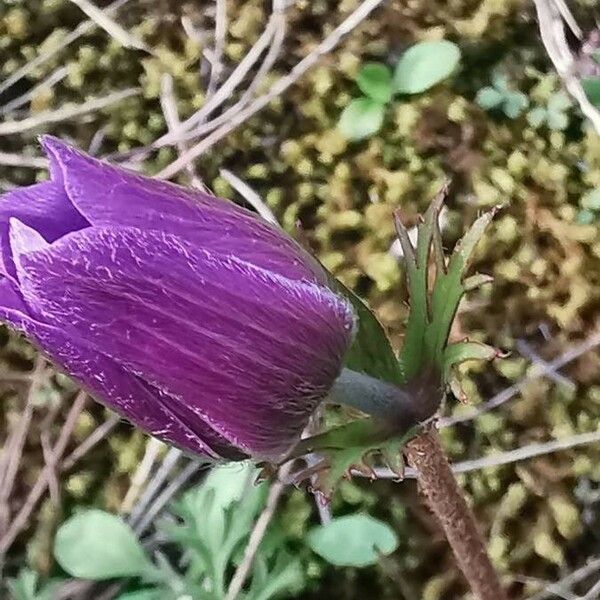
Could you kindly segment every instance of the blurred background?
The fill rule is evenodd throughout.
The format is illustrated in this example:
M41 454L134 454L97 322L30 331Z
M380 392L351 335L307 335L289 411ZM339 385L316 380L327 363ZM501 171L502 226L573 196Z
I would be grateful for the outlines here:
M444 413L454 419L440 431L448 453L466 471L458 476L489 539L489 552L515 598L600 598L600 353L600 136L562 83L540 38L535 3L527 0L370 0L270 2L259 0L118 0L114 3L77 0L0 0L0 192L45 179L48 173L36 136L51 132L94 154L151 174L160 174L272 215L294 236L298 232L335 275L369 302L399 349L407 313L402 258L394 244L393 210L412 226L447 176L453 181L443 221L444 242L450 249L465 228L483 209L504 205L479 246L473 270L494 276L494 281L463 302L453 337L480 340L511 352L506 360L463 365L460 376L469 404L491 408L477 415L450 396ZM229 465L205 482L206 469L146 437L81 394L72 382L43 361L22 337L0 328L0 596L20 600L63 598L220 598L214 577L228 590L268 496L270 524L239 598L258 598L451 600L469 597L441 531L421 503L413 480L344 480L327 508L301 488L249 485L248 466ZM55 560L55 532L80 509L91 507L123 516L134 528L114 535L135 536L156 568L156 581L127 572L115 582L95 584L73 578ZM376 62L393 68L415 42L441 39L451 40L460 50L461 60L450 76L420 93L395 95L386 103L379 129L356 136L337 125L346 106L364 94L355 81L364 64ZM393 533L389 551L362 567L335 564L335 552L316 551L315 532L323 520L366 512ZM582 32L564 30L577 73L597 74L597 10L592 0L568 4ZM100 520L96 534L110 539L110 526ZM197 540L217 535L204 549Z

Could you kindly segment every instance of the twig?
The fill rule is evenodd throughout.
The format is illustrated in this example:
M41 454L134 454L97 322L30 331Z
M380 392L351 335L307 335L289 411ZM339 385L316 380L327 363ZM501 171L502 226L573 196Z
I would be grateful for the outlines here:
M225 599L226 600L235 600L239 595L252 567L253 562L261 542L274 515L280 499L285 489L285 485L282 481L276 480L270 487L265 507L256 521L245 549L243 557L230 582ZM291 462L282 467L281 476L283 480L288 475L293 463Z
M465 473L510 464L539 456L588 444L600 443L600 431L583 433L544 443L534 443L512 450L475 459L462 461L452 465L452 470L454 474ZM390 468L374 468L377 478L397 479L397 475ZM416 472L408 467L403 475L407 478L416 478ZM354 474L361 475L358 471Z
M107 32L110 36L116 40L123 46L127 48L132 48L142 50L151 53L147 45L127 31L109 16L106 11L100 9L88 0L69 0L74 4L80 8L94 23Z
M257 212L263 219L275 225L279 226L279 222L269 207L262 199L257 192L252 189L249 185L230 171L224 168L220 170L220 176L232 186Z
M516 342L516 347L519 353L534 364L541 367L546 367L549 363L538 355L527 341L523 339L518 339ZM551 369L546 372L546 376L555 382L574 390L576 386L569 378L554 370Z
M312 67L317 64L321 57L335 48L343 37L351 31L366 18L380 5L383 0L365 0L310 53L294 66L292 70L273 84L268 92L258 97L246 107L221 126L160 172L158 176L164 178L170 178L182 170L189 161L195 159L252 116L264 108L274 99L284 92Z
M150 437L147 442L145 452L143 457L131 479L131 483L120 508L120 513L129 513L142 488L149 476L153 466L163 445L157 438Z
M554 0L534 0L537 13L541 37L549 57L570 95L577 101L583 114L590 120L597 133L600 133L600 111L590 102L580 81L574 73L574 59L565 36L564 23L561 13ZM561 8L568 11L564 3Z
M161 80L161 87L160 102L163 113L169 132L176 136L181 129L181 123L179 119L173 87L173 77L169 74L164 74ZM192 164L188 162L186 169L190 178L191 185L201 190L205 189L203 182L196 174ZM183 154L187 149L186 143L182 141L177 143L179 153Z
M236 67L223 84L208 100L200 109L181 123L181 127L185 131L200 123L204 123L210 114L230 98L240 84L269 45L276 29L278 21L272 16L263 32L242 60ZM160 146L169 143L175 143L178 138L170 133L157 140L154 146Z
M562 600L581 600L579 596L559 585L539 578L528 576L518 575L513 577L513 580L517 582L529 584L534 584L539 587L544 586L549 590L551 590L554 595Z
M33 487L30 491L22 507L13 520L10 527L4 536L0 537L0 568L3 561L4 556L20 532L27 524L30 516L38 502L41 498L48 486L48 481L50 473L47 465L38 477ZM82 391L77 394L75 398L61 430L57 441L53 449L53 452L57 460L63 455L79 415L83 409L87 400L87 394Z
M569 27L574 35L581 40L583 37L583 33L581 29L578 25L564 0L553 0L554 4Z
M6 114L20 107L25 104L34 97L42 90L48 90L67 76L69 70L68 67L60 67L39 83L25 93L17 97L0 107L0 114Z
M204 464L194 460L188 463L184 469L177 475L153 501L145 511L142 517L135 527L134 530L140 537L166 505L181 489L186 483Z
M80 105L67 105L55 110L42 112L33 116L19 120L7 121L0 124L0 136L19 134L32 129L51 123L55 123L67 120L97 111L136 95L140 92L139 88L130 88L117 91L102 97L93 98Z
M122 419L117 415L111 415L104 423L97 428L69 454L61 464L61 473L69 470L88 452L111 432Z
M148 506L171 472L174 469L182 454L180 450L172 447L165 456L160 466L147 486L137 503L132 509L128 519L130 525L135 528L142 518Z
M0 466L0 532L4 532L5 518L10 516L8 503L20 464L24 446L31 422L37 394L45 367L45 359L39 354L36 362L22 415L13 433L8 439L5 445Z
M50 59L77 39L85 34L96 26L93 21L89 20L83 22L79 25L70 33L66 35L62 41L51 48L48 52L39 55L25 64L4 81L0 83L0 94L6 90ZM116 0L104 10L107 15L114 14L118 9L131 0Z
M557 587L561 589L569 588L578 583L599 570L600 570L600 557L589 560L591 561L556 582L552 583L542 590L528 599L531 600L545 600L557 592L554 591Z
M12 153L0 152L0 165L23 168L46 168L48 164L48 160L43 157L33 157Z
M211 68L208 86L207 87L206 98L210 99L216 91L223 70L223 66L222 62L225 45L225 41L227 30L227 7L226 0L216 0L215 13L215 36L214 46L211 58Z
M588 591L585 595L581 600L597 600L600 596L600 580L598 580Z
M453 475L435 431L428 431L419 435L408 443L405 450L407 461L415 469L417 481L426 503L437 518L453 551L458 564L478 600L503 600L507 598L503 590L498 577L487 554L484 541L477 527L474 516L465 499Z
M476 407L469 411L459 415L443 418L438 421L440 427L444 427L455 424L471 420L502 405L519 393L522 386L543 376L550 372L554 372L587 352L600 345L600 330L591 335L587 340L575 345L557 358L541 366L532 368L530 373L518 382L510 386L481 405Z

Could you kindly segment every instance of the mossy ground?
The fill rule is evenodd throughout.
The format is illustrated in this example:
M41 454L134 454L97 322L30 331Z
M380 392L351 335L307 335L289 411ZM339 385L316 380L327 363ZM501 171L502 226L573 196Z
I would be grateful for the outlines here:
M491 68L500 65L533 102L542 104L560 87L538 40L531 4L522 0L456 0L448 2L394 0L386 3L282 97L217 144L195 164L196 171L216 194L242 201L218 174L219 167L228 168L254 187L290 232L298 220L318 256L337 276L369 300L399 346L406 312L401 268L388 251L394 237L392 212L398 209L407 221L415 220L448 174L454 181L445 236L449 246L483 207L505 204L479 248L474 269L494 276L494 283L470 298L461 312L455 333L515 351L509 360L463 369L465 387L472 402L479 402L524 376L530 363L516 351L517 340L525 340L545 358L554 357L598 327L600 297L600 239L598 223L577 224L580 197L600 186L600 138L570 108L568 129L558 132L482 111L473 101L478 88L489 84ZM211 29L212 21L193 3L131 1L118 20L149 45L155 55L125 48L95 28L0 97L5 103L65 64L69 74L51 89L37 92L21 117L132 86L141 86L140 95L85 117L44 127L43 131L70 138L85 149L100 129L104 134L100 152L124 151L154 141L166 128L158 99L161 74L171 72L182 118L204 103L197 65L202 46L186 37L179 23L186 14L197 27ZM491 537L490 551L500 571L510 577L521 573L550 580L600 551L600 508L584 490L598 487L600 450L597 445L461 476L476 511ZM399 598L432 600L462 597L464 587L438 529L419 501L414 484L345 482L332 505L336 515L363 508L392 522L400 534L401 549L377 569L339 572L315 562L312 598ZM457 460L597 428L600 414L600 357L590 352L563 371L577 385L573 390L542 379L528 385L512 403L471 423L443 431L449 452ZM460 43L464 55L461 70L455 78L423 95L394 101L379 136L361 143L347 143L334 126L342 109L357 92L353 78L363 61L376 60L391 63L414 40L443 36ZM0 4L0 79L4 79L25 62L58 42L84 18L67 0L33 0ZM64 512L81 503L117 509L145 445L145 437L124 425L64 478ZM288 36L275 71L284 74L359 3L299 0L288 13ZM229 36L225 50L228 66L237 64L263 29L266 15L263 1L229 2ZM50 542L60 514L46 501L15 551L12 562L19 564L25 551L30 562L43 572L51 571ZM43 391L26 447L21 487L26 490L42 466L37 427L51 408L66 412L59 399L68 396L69 384L62 376ZM299 492L292 492L285 502L281 522L301 536L313 515ZM14 336L3 333L2 361L13 370L31 368L33 351ZM22 405L17 384L2 384L2 432L15 421ZM37 129L0 139L3 151L38 155ZM29 184L45 172L2 166L1 186ZM81 415L72 443L84 438L105 416L96 405ZM175 150L163 148L148 160L147 170L153 173L175 158Z

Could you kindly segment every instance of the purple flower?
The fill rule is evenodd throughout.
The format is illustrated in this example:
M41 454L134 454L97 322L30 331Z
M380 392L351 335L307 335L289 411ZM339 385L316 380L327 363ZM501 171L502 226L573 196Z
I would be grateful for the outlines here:
M326 288L326 275L317 263L289 237L244 209L205 194L141 176L96 160L48 136L41 141L50 160L51 180L8 193L0 201L0 318L25 332L56 362L100 400L155 436L197 454L234 459L249 455L274 460L286 452L297 440L308 419L338 375L353 334L353 313L347 302Z

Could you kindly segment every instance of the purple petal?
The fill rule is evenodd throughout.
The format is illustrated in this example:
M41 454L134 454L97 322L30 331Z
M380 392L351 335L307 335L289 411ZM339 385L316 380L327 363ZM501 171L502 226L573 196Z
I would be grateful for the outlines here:
M6 279L0 285L0 319L5 320L31 337L51 359L63 368L88 391L109 407L157 438L198 455L204 455L210 458L241 458L240 453L219 435L203 423L190 423L181 419L170 407L171 401L166 395L128 372L112 360L88 345L82 340L71 337L59 329L39 322L5 303Z
M13 236L22 292L32 311L44 320L84 340L175 399L178 415L196 415L243 451L266 457L280 456L296 440L309 417L337 377L352 336L353 314L346 302L321 285L292 281L230 257L200 249L174 235L131 228L120 229L95 227L66 236L45 250L33 250L18 232Z
M316 261L293 240L278 229L252 213L231 203L200 192L136 174L90 157L52 137L46 136L41 140L45 150L62 170L65 188L73 204L95 226L129 226L171 233L218 253L232 254L252 264L292 279L302 279L325 283L325 274Z
M15 284L11 280L4 278L0 278L0 307L28 315L28 309L24 302L20 293L16 288Z
M66 193L58 181L49 181L18 189L5 194L0 197L0 274L11 278L15 278L15 268L12 261L8 239L8 226L10 218L16 218L39 232L47 241L51 242L68 233L89 226L89 224L70 202Z

